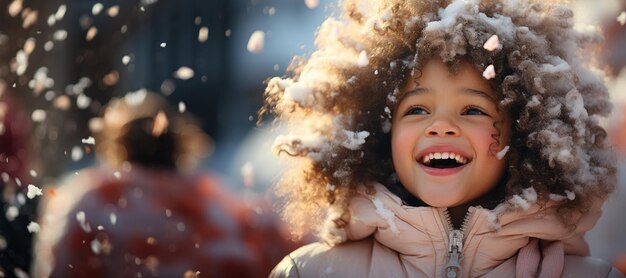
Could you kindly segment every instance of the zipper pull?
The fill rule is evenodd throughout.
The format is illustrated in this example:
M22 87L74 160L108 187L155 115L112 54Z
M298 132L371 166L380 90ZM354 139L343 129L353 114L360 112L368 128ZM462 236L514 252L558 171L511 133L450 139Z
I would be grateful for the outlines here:
M448 261L443 267L442 273L444 278L457 278L462 277L462 267L460 262L463 258L462 251L462 246L463 234L460 230L454 229L449 233L448 254Z

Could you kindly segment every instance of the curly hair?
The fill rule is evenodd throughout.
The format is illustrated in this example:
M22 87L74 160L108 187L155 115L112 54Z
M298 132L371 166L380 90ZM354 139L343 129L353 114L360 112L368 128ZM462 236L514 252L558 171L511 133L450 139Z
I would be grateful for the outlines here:
M319 228L323 219L335 217L335 224L342 225L336 213L330 216L333 207L346 208L358 185L365 185L373 181L381 182L392 191L402 193L402 186L394 179L390 139L391 116L396 105L401 86L431 58L443 59L453 73L461 60L470 61L481 73L489 64L494 66L497 77L488 80L499 96L498 109L508 112L512 120L512 134L505 181L501 185L503 210L518 209L512 197L524 194L529 187L535 189L538 203L557 200L562 223L575 226L574 214L585 211L593 199L604 200L616 185L616 158L606 140L607 134L598 119L609 114L612 108L602 72L594 67L591 55L583 56L601 43L602 37L598 29L575 30L572 10L562 1L449 1L387 0L383 1L347 0L342 3L339 16L327 17L316 35L316 51L308 58L297 58L291 63L291 77L269 79L265 93L265 104L259 111L259 122L268 114L273 114L276 125L287 125L288 134L279 136L275 142L275 151L293 158L293 164L276 184L276 191L284 218L292 225L295 237L310 228ZM500 44L493 52L482 47L493 34L498 36Z

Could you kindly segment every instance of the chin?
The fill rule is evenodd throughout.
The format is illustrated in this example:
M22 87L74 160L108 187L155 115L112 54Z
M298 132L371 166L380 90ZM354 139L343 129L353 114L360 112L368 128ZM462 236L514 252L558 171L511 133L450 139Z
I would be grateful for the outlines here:
M430 196L422 197L417 197L425 203L433 207L445 208L454 207L459 205L462 204L462 198L455 196L451 196L451 194L447 194L443 193L446 195L439 194L437 194L442 196L431 196L434 194L430 194Z

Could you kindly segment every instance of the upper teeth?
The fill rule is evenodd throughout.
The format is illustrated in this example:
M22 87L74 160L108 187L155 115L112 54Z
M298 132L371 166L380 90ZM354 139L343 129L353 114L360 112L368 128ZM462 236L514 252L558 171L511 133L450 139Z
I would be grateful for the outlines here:
M439 153L441 152L436 152L434 153L430 153L426 155L422 158L423 162L423 163L427 163L431 160L436 159L455 159L458 163L462 164L466 164L468 160L468 158L466 158L461 155L450 152L445 152Z

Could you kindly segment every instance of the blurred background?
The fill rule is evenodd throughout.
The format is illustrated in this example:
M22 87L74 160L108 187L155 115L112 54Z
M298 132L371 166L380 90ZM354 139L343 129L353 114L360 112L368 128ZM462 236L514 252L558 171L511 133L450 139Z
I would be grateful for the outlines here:
M6 163L2 176L4 184L17 184L17 188L30 184L43 188L57 186L59 178L95 164L93 145L90 140L103 106L111 99L144 89L158 93L180 112L185 112L198 117L201 128L212 138L211 153L199 166L218 177L222 185L241 197L254 196L264 199L268 189L280 174L281 163L270 154L274 133L268 128L258 128L256 112L261 105L265 79L283 75L294 55L306 56L314 50L314 34L320 23L336 9L332 0L126 0L97 1L87 0L0 0L0 94L4 106L0 105L0 117L6 122L12 121L13 128L26 134L10 146L18 160L30 161L27 165L12 165L14 160L3 154L0 163ZM626 27L620 15L626 8L626 0L585 1L575 1L577 21L580 25L598 25L605 34L605 46L599 50L599 63L605 66L610 75L608 83L615 101L615 112L606 122L606 126L621 155L620 189L608 203L603 217L589 237L594 255L613 262L626 248L626 221L621 215L626 209L626 164L623 158L626 151L626 121L623 113L626 103ZM8 206L4 206L0 217L7 215ZM37 197L29 211L34 215ZM0 249L7 245L0 236ZM16 117L11 119L9 110L15 111ZM0 135L8 129L0 125Z
M82 149L81 139L90 136L89 119L100 114L100 109L110 98L145 88L165 95L170 103L193 114L201 120L202 128L214 139L214 152L205 164L233 179L235 185L241 166L254 157L253 153L242 154L241 145L262 130L255 129L256 113L261 104L265 78L285 74L286 68L293 57L311 52L315 30L329 12L326 0L307 5L302 1L157 1L153 0L131 1L9 1L1 0L0 41L2 65L0 76L5 87L17 93L29 116L36 110L33 126L39 150L43 160L39 169L35 169L44 180L69 170L81 168L92 163L92 154L84 152L80 159L71 159L72 148L77 146ZM247 46L252 34L257 31L264 32L264 39L255 38L259 48L249 52ZM21 56L17 53L31 45L33 49ZM11 7L15 9L14 16L10 12ZM23 70L16 74L16 68Z

